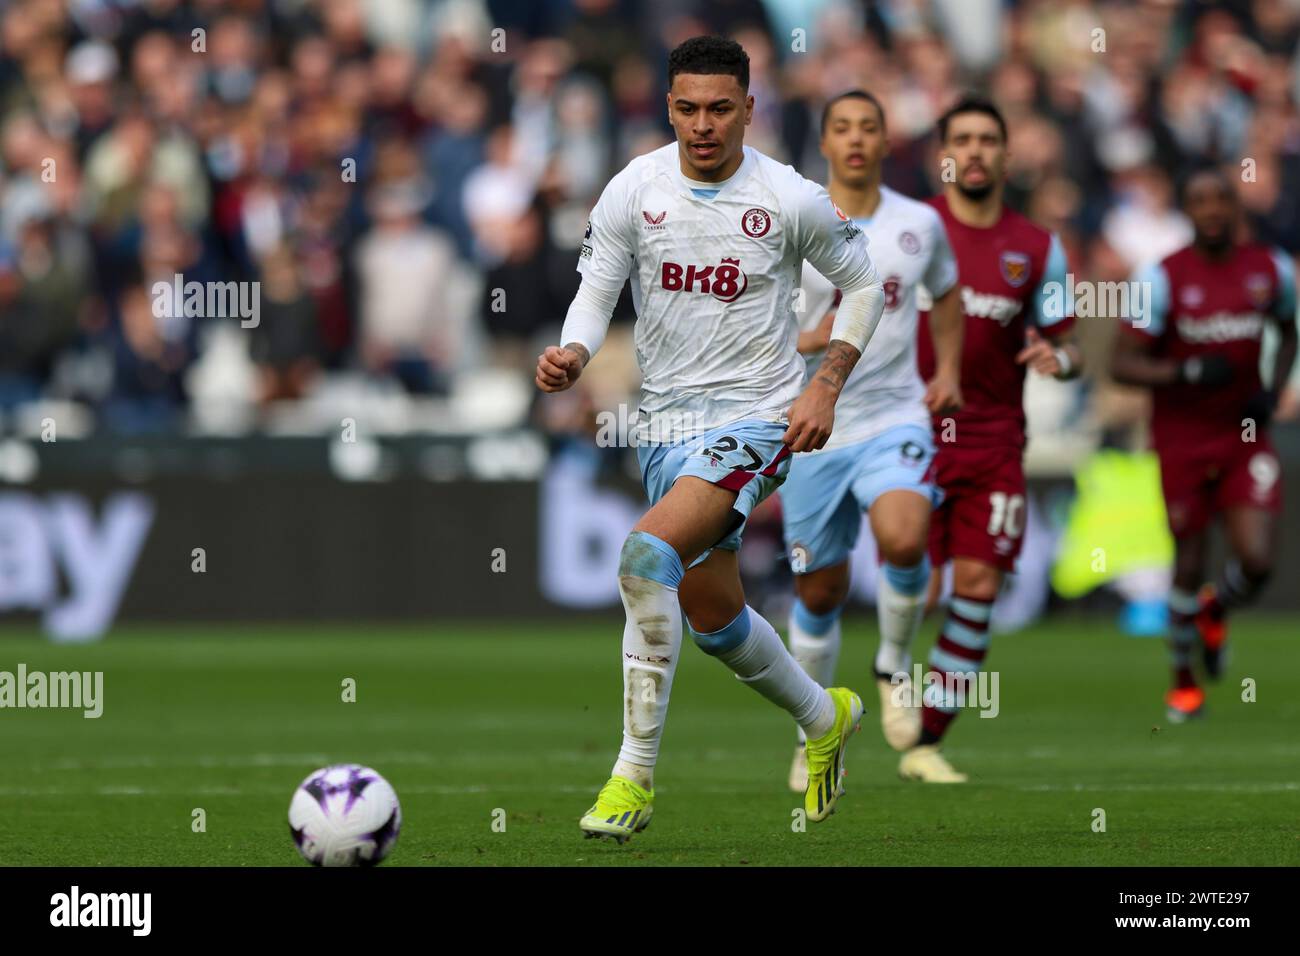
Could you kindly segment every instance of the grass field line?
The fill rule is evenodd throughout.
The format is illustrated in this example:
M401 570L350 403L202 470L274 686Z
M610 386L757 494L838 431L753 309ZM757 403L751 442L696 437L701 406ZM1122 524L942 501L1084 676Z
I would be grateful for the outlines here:
M146 754L91 758L61 758L48 761L36 760L26 766L29 771L71 771L128 769L202 768L207 769L305 766L318 767L343 760L320 752L262 753L229 755L205 754L163 758ZM494 748L477 754L459 754L452 758L424 751L391 751L366 755L365 761L376 769L392 764L426 766L489 762L514 761L523 758L535 761L577 763L600 758L604 751L566 749L515 751ZM1057 749L1034 746L1020 751L995 750L973 747L960 747L961 757L967 761L984 759L1003 762L1009 759L1055 759L1069 755ZM1154 751L1149 743L1107 747L1107 754L1112 757L1129 753L1148 758L1182 759L1187 753L1181 745L1161 741L1161 746ZM702 751L674 754L677 760L701 759L708 763L735 758L733 751L709 748ZM1237 746L1207 747L1203 743L1194 750L1200 756L1237 754ZM1284 756L1300 753L1300 745L1283 744L1267 748L1265 752Z
M244 797L283 794L287 792L285 786L249 785L237 787L204 785L192 787L164 788L127 785L105 785L89 788L58 787L0 786L0 797L42 797L88 795L105 797L228 796ZM1300 781L1280 781L1270 783L1090 784L981 785L975 782L965 789L995 789L1031 793L1055 792L1126 793L1162 792L1259 793L1300 792ZM595 785L558 785L470 784L466 785L409 785L401 787L401 795L469 796L479 794L592 794ZM772 786L700 786L659 788L658 795L702 794L707 795L750 795L776 792ZM878 790L879 786L858 784L856 794Z

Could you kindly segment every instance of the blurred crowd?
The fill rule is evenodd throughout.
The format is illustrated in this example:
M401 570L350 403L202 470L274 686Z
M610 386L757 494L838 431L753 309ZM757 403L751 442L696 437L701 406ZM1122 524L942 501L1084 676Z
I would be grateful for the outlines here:
M1073 2L1066 0L542 0L6 0L0 6L0 427L51 404L79 409L91 428L131 434L200 428L336 427L340 398L453 409L449 415L391 419L457 428L488 406L525 418L537 345L555 336L578 280L574 268L588 212L610 175L634 156L667 142L665 52L690 35L721 32L742 42L751 57L755 117L746 141L820 179L817 120L825 97L863 85L883 99L894 145L885 180L912 196L938 190L932 121L964 88L987 89L1007 114L1011 137L1010 202L1062 236L1076 277L1116 281L1189 240L1189 227L1174 205L1173 176L1191 160L1214 159L1240 171L1251 232L1294 253L1300 250L1300 4L1292 0ZM548 406L549 426L562 429L626 398L637 382L625 335L631 307L626 295L616 315L621 328L580 394ZM176 275L191 283L259 283L257 325L185 307L171 290ZM1094 379L1062 405L1065 418L1110 424L1138 416L1136 400ZM1081 330L1096 369L1113 323L1095 319Z

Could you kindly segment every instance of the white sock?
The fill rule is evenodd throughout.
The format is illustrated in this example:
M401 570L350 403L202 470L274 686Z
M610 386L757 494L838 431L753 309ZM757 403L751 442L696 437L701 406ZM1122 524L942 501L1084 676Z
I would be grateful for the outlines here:
M908 673L912 664L911 648L918 632L924 612L925 596L925 583L928 579L929 569L928 562L924 561L915 568L893 569L886 565L881 566L878 577L877 613L881 639L875 658L874 667L878 675L892 676L900 672ZM908 593L899 590L892 579L897 577L900 570L908 577L921 579L922 586L913 592L914 583L908 580L907 587Z
M739 679L788 712L808 736L815 738L825 735L834 725L835 714L833 701L823 688L799 667L770 623L747 606L732 624L713 635L695 635L698 644L732 669ZM748 618L748 635L727 647L710 646L710 638L730 632L737 636L743 631L746 614Z
M620 581L620 592L627 615L622 645L624 698L624 727L622 745L612 774L629 779L647 789L651 789L674 674L681 649L682 623L677 590L655 581L634 577L622 577Z
M827 615L814 615L796 599L791 611L789 622L789 645L791 655L804 672L823 687L833 686L835 671L842 643L839 608ZM807 737L801 726L797 731L797 738L802 743Z

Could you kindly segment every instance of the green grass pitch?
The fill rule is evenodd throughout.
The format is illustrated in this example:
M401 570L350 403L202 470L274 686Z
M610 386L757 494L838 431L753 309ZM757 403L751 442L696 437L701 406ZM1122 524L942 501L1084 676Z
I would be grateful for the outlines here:
M948 788L903 783L879 731L876 695L867 671L876 629L861 611L849 613L839 680L862 691L869 712L848 753L847 794L834 818L794 833L792 811L800 801L784 789L794 730L786 718L686 641L658 769L655 823L625 846L582 839L576 824L613 763L620 733L619 621L592 619L540 626L122 628L94 646L60 648L29 633L0 633L0 670L103 670L105 714L97 721L63 710L0 710L0 865L302 865L288 835L286 812L293 789L308 772L331 761L373 765L395 785L403 806L403 833L387 865L1293 865L1300 864L1300 621L1247 615L1234 622L1231 674L1210 695L1207 720L1169 727L1162 714L1166 656L1160 641L1125 639L1104 620L1062 619L994 639L989 664L1000 671L1001 714L994 720L963 713L951 732L946 751L973 782ZM1241 702L1241 681L1255 679L1257 702ZM343 679L356 679L356 703L341 701ZM192 832L194 809L206 813L206 832ZM1105 811L1105 833L1092 829L1097 807ZM927 649L936 625L929 621L920 643Z

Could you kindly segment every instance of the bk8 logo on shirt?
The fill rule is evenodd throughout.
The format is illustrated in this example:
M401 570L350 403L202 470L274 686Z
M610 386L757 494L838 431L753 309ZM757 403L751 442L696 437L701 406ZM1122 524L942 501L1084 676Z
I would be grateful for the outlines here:
M747 289L747 276L740 268L740 258L723 258L720 265L712 266L683 265L669 261L662 262L661 279L662 288L668 291L709 294L723 302L733 302Z

